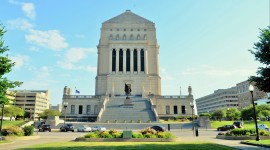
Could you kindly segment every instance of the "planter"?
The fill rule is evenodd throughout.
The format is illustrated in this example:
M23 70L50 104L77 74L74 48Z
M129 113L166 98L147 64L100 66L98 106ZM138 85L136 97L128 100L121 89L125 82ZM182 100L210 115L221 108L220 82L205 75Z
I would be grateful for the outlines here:
M231 136L221 135L217 135L216 138L218 139L233 140L255 140L256 138L256 136ZM260 136L260 139L270 139L270 136Z
M179 139L175 138L133 138L129 139L119 138L76 138L75 141L80 142L175 142Z

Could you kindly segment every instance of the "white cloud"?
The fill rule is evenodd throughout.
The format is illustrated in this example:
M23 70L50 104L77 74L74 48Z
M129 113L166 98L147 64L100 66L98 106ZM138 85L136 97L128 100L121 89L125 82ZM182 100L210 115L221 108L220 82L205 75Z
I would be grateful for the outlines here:
M39 48L32 46L29 48L30 51L37 52L39 51Z
M162 81L163 79L164 81L167 80L174 80L174 78L168 74L165 68L160 68L161 72Z
M27 30L28 30L34 27L34 25L30 23L25 19L21 18L16 18L18 19L12 20L7 21L8 27L12 29Z
M31 34L25 35L25 37L27 42L40 46L54 50L60 50L68 47L68 43L65 42L65 38L62 36L58 30L47 30L49 31L33 30L31 28L30 33Z
M42 67L38 69L35 73L37 77L37 78L41 79L48 78L50 75L50 71L49 67L45 66L42 66Z
M14 0L9 0L9 3L17 5L20 5L22 10L27 17L31 19L35 19L36 15L35 6L33 3L29 3L21 2Z
M87 54L91 52L95 52L97 51L93 48L72 48L68 50L66 54L66 57L69 62L77 62L87 57Z
M22 55L18 54L14 56L10 56L10 58L14 63L15 61L15 68L19 69L19 68L23 67L24 64L29 61L29 56L25 55Z
M32 3L22 3L22 9L25 14L28 18L35 19L36 15L35 9L35 5Z
M68 70L81 70L89 72L96 73L97 69L96 67L88 66L81 65L77 65L67 61L57 61L57 64L62 68Z

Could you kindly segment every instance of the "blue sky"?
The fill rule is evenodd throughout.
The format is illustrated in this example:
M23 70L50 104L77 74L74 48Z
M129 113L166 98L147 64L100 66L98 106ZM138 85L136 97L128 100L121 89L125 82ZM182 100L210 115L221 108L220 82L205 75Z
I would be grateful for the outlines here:
M260 64L254 61L254 57L248 50L253 48L253 43L258 41L259 28L266 28L269 24L269 0L183 0L179 1L173 0L169 1L153 0L120 0L116 1L106 0L82 0L78 1L72 0L50 0L42 1L26 0L22 1L16 0L1 0L0 5L0 21L5 27L7 31L4 37L5 43L10 48L9 57L17 63L12 72L7 75L11 80L18 80L25 83L17 89L51 89L51 103L55 105L61 103L63 89L66 84L74 90L75 86L84 95L94 95L97 60L97 46L99 42L101 23L122 13L127 9L155 23L157 31L157 39L160 46L159 60L163 95L179 95L181 89L183 95L187 94L187 88L191 84L195 99L212 93L214 90L231 87L245 80L251 75L255 75Z

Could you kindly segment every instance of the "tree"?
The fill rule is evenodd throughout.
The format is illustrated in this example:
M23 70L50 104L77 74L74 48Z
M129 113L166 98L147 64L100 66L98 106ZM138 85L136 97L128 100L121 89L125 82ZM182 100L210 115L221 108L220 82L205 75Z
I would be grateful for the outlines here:
M226 110L227 117L231 120L240 119L241 115L241 112L236 108L230 108Z
M12 119L12 117L16 118L18 116L23 116L24 114L24 110L22 108L11 105L7 107L4 109L4 112L5 116L10 117L10 122Z
M266 118L270 116L270 108L269 104L262 104L264 105L259 105L255 106L256 112L256 116L260 118ZM253 106L251 105L247 107L246 107L241 110L241 116L242 118L247 119L254 118L253 110Z
M216 119L221 121L221 119L226 117L226 110L224 109L219 109L221 110L217 110L212 113L212 117L216 118Z
M8 89L16 87L22 84L22 82L16 81L11 81L7 79L8 78L3 76L12 71L12 67L16 64L10 60L7 55L3 54L9 50L7 46L4 46L3 36L6 31L4 29L0 23L0 104L2 108L2 112L5 112L4 111L4 106L8 104L9 104L9 100L6 94L6 93ZM0 131L2 130L2 124L3 116L4 114L2 113Z
M210 118L211 118L211 114L209 113L202 113L198 116L206 116Z
M47 118L49 116L59 116L62 114L60 112L56 110L47 109L45 110L41 113L39 115L40 118Z
M266 66L264 67L259 67L257 71L257 75L259 76L253 76L249 77L249 81L253 81L260 90L266 92L270 92L270 26L266 29L261 29L261 32L259 38L259 42L255 43L254 44L255 47L253 48L256 50L249 50L251 53L255 55L255 59L264 65Z

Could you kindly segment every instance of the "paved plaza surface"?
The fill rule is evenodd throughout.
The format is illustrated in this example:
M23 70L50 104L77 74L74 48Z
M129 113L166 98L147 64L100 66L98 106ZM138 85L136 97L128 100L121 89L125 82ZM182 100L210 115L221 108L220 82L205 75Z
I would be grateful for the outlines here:
M59 132L55 131L53 132L43 132L35 133L35 136L27 137L14 140L14 142L0 145L0 150L5 150L16 149L25 147L38 144L45 144L51 142L65 142L74 140L75 138L83 135L87 133L77 132ZM190 129L184 129L182 130L171 130L172 133L178 137L179 141L184 142L210 142L233 147L238 149L249 150L265 149L269 149L270 148L266 148L248 145L240 144L240 140L228 140L216 139L215 136L216 136L218 132L214 130L209 130L203 129L199 130L199 136L197 137L194 135L192 130Z

